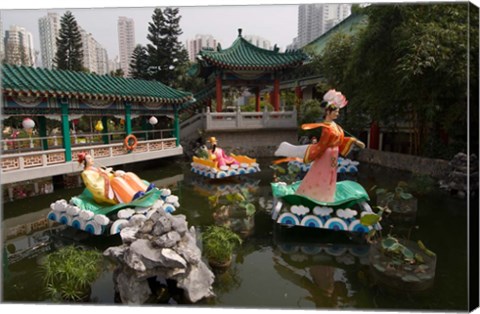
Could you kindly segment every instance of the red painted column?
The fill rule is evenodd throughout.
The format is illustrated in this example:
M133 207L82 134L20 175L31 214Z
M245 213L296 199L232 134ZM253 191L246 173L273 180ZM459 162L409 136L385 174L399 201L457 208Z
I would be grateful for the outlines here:
M260 112L260 89L258 86L256 89L256 94L255 92L256 98L256 112Z
M371 124L370 131L370 143L369 148L372 149L379 149L379 130L378 123L375 121L374 120Z
M279 79L275 79L274 82L274 105L273 103L274 109L275 111L279 111L280 107L280 92L279 83Z
M295 89L296 102L297 106L298 104L299 106L303 99L303 92L301 87L300 86L296 86Z
M222 84L221 76L219 75L217 75L216 80L216 108L217 112L222 112L223 103Z

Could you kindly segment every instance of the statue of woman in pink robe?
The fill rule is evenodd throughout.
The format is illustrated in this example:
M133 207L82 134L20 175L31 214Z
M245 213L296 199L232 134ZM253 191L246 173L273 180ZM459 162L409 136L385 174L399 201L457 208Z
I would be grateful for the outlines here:
M240 164L232 157L227 155L224 151L224 150L217 146L217 141L215 137L211 137L209 140L212 146L209 152L210 152L212 159L217 161L218 163L218 167L225 166L229 166L233 164Z
M304 163L312 163L309 171L298 188L296 194L305 196L320 202L333 202L335 194L337 177L337 166L339 154L345 156L349 153L353 145L363 148L365 147L364 143L353 137L345 137L343 129L333 121L338 118L340 109L347 105L347 101L341 93L331 90L324 95L325 112L324 121L321 123L312 123L302 125L302 129L307 130L318 128L322 128L321 136L317 142L312 144L298 146L292 145L286 142L282 142L275 153L276 156L281 156L303 158Z

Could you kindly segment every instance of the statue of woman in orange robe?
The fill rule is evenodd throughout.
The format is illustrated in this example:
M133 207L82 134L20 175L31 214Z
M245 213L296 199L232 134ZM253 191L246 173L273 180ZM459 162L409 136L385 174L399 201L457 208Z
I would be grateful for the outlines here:
M339 154L345 156L349 153L353 145L363 148L365 147L364 143L353 137L345 137L343 129L333 121L338 118L340 109L347 105L348 102L342 94L334 90L330 90L325 94L324 99L325 114L323 123L312 123L302 125L302 129L307 130L318 128L322 128L321 135L317 143L307 145L295 146L283 141L275 153L276 156L281 156L303 158L304 163L308 163L312 162L310 169L302 181L295 194L306 196L318 202L333 202L335 194L337 177L337 166Z

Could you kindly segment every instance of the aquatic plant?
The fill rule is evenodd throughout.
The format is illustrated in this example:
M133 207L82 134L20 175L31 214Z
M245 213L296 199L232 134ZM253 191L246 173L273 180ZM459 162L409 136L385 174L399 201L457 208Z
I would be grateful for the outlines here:
M72 301L80 301L89 296L91 285L98 278L101 273L103 264L103 257L101 253L93 250L86 250L70 245L62 248L55 252L48 254L45 258L41 266L41 270L43 275L46 289L46 293L52 300L57 301L63 300Z
M430 250L419 240L416 242L410 240L411 232L411 227L407 239L402 239L392 234L393 227L392 225L386 237L382 237L382 234L373 229L367 234L367 242L372 244L369 254L370 265L377 280L388 287L398 290L415 291L421 291L431 286L435 275L436 258L436 254ZM362 217L361 223L367 225L372 225L380 221L384 213L389 213L388 207L376 207L380 214L367 214Z
M290 184L297 181L301 179L303 174L300 167L296 164L292 163L288 163L285 168L278 164L274 165L270 165L270 167L273 171L274 181L277 182L282 181L280 182L285 182L288 184Z
M203 249L203 253L204 255L212 266L229 264L234 250L236 247L242 244L241 238L235 233L229 229L225 227L221 226L209 226L206 230L202 235Z
M381 197L383 201L386 204L393 200L409 200L413 198L412 194L407 191L409 191L409 187L407 182L403 181L399 181L396 186L394 190L395 191L388 191L387 189L374 187L378 199L379 198Z
M253 195L245 188L243 188L238 192L225 195L225 200L227 201L227 205L230 207L234 206L238 206L245 209L247 216L252 216L256 212L256 208L253 202ZM215 207L219 204L221 195L223 194L219 193L209 197L209 201L211 206Z

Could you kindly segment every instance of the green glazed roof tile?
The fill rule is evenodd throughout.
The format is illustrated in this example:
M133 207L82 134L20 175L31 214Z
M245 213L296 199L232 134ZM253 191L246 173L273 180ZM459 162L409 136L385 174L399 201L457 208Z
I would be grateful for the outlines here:
M237 70L248 69L275 70L298 66L308 59L308 57L303 51L288 51L284 53L280 53L277 49L269 50L260 48L250 43L239 34L232 46L226 49L218 51L214 51L209 49L199 51L200 59L210 65Z
M193 98L193 94L168 87L159 81L150 81L103 75L90 74L82 72L59 70L52 70L41 68L35 68L23 66L3 64L2 67L2 89L7 92L11 91L29 93L52 94L62 96L84 96L88 95L93 96L136 100L143 99L149 101L181 104Z

